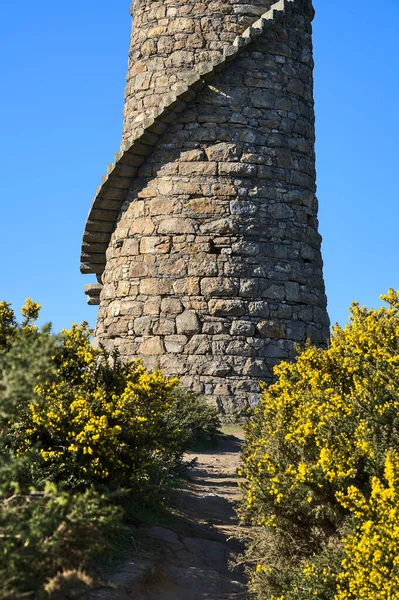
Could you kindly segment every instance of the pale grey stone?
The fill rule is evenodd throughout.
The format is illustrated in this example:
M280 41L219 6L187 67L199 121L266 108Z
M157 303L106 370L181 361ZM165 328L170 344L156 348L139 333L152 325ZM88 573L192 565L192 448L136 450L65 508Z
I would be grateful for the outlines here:
M232 323L230 333L235 336L252 336L255 331L255 325L250 321L236 320Z
M196 312L192 310L186 310L181 314L176 317L176 328L178 334L183 334L192 335L200 332L201 328L201 323Z

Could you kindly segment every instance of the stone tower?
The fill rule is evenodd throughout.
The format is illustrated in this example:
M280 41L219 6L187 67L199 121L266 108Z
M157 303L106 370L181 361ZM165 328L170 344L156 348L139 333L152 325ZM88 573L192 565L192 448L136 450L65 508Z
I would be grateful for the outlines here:
M90 304L100 304L95 338L109 348L118 348L123 357L142 357L147 368L160 367L166 375L178 375L185 386L212 398L226 414L242 411L259 397L259 380L271 381L273 365L295 355L294 345L308 339L325 346L329 335L318 228L315 178L312 35L311 22L315 13L310 0L192 0L135 0L126 92L122 147L97 191L83 234L82 273L95 273L100 283L86 286Z

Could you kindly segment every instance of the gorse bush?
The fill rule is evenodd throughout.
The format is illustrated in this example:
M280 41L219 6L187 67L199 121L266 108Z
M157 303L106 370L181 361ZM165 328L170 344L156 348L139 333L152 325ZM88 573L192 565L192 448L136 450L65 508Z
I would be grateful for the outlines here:
M73 597L73 589L82 591L92 579L82 571L97 556L110 548L127 525L140 522L134 511L163 504L168 490L181 472L183 454L195 436L207 436L216 430L218 422L214 413L201 399L190 396L191 420L183 410L184 396L176 379L166 379L160 372L146 373L140 362L122 363L118 356L92 347L87 324L76 325L54 337L48 325L39 331L35 323L41 307L28 299L22 310L22 321L19 325L9 303L0 302L0 535L3 543L0 558L0 600L23 598Z
M66 570L74 572L80 567L87 567L92 559L113 548L112 538L123 531L121 520L121 510L111 504L107 498L93 490L75 494L59 491L55 486L47 485L43 491L19 489L12 494L4 494L4 488L1 495L0 528L2 539L2 551L0 557L0 598L15 600L19 598L48 598L46 587ZM59 592L62 582L58 580L58 585L52 587Z
M45 481L42 473L43 485L36 485L42 459L37 445L27 446L22 454L15 451L24 439L24 424L30 414L29 404L35 400L34 388L48 381L56 381L56 371L52 358L62 345L57 337L51 335L47 326L40 333L34 323L40 307L28 300L22 310L23 320L19 326L9 304L0 302L0 530L1 542L0 565L0 597L4 600L16 600L20 598L49 598L45 588L57 574L67 568L74 572L78 566L85 567L93 557L110 546L109 539L123 529L120 509L112 505L106 496L93 489L89 489L73 494ZM62 576L53 588L61 592Z
M36 445L40 448L43 472L57 482L69 478L68 486L91 483L104 483L110 488L124 485L144 493L146 487L156 485L159 491L165 478L178 461L179 448L173 432L165 428L165 415L173 403L177 380L168 380L159 372L147 374L139 362L123 364L116 355L111 357L102 350L92 349L87 325L60 332L61 348L53 357L56 370L56 378L35 386L35 400L29 403L15 446L16 453L20 454Z
M246 557L252 565L253 587L261 600L356 599L390 599L399 597L399 539L398 535L399 451L399 297L392 289L383 300L389 305L378 310L368 310L354 303L350 311L350 323L344 328L334 327L329 349L325 350L307 347L300 352L295 363L283 363L276 367L277 382L263 391L261 402L246 427L246 439L241 471L245 478L245 499L241 512L254 526Z

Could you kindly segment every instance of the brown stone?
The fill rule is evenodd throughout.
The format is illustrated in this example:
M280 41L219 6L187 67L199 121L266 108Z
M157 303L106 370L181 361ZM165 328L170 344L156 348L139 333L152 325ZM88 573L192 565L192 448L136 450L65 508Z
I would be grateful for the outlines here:
M235 296L238 292L238 288L232 279L226 278L220 278L206 277L201 280L201 293L205 296Z
M187 151L180 154L180 161L184 162L188 162L201 161L205 159L205 154L203 150L196 149L196 150Z
M131 266L130 271L130 276L131 278L135 278L146 277L149 269L147 264L146 264L142 262L140 263L135 263Z
M167 315L176 315L181 313L183 309L182 303L181 303L179 299L173 298L164 298L161 303L161 312L166 314Z
M242 153L242 149L234 144L224 143L220 143L206 148L205 150L208 160L213 161L221 162L232 161L237 161Z
M164 354L165 350L161 337L153 337L146 340L140 344L139 349L139 354L146 355L160 355Z
M141 280L140 285L140 294L147 295L159 295L160 293L160 286L161 280L157 279L148 279L150 278Z
M200 294L199 277L185 277L187 278L176 280L173 284L173 289L174 293L178 296L184 296L186 295L191 296Z
M169 234L190 233L194 233L194 226L190 219L178 217L167 217L160 222L158 230L160 234Z
M157 253L168 253L170 248L170 238L152 237L142 237L140 243L140 254Z
M154 298L150 298L146 300L143 304L143 314L146 315L159 315L160 311L161 302L161 298L160 297L156 297Z
M242 300L232 299L227 299L221 300L213 299L208 302L209 310L210 314L216 316L241 316L245 314L245 304Z

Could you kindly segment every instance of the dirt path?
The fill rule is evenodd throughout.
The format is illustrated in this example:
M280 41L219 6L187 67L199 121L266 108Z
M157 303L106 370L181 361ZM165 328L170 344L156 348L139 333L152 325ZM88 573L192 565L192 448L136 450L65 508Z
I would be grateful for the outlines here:
M239 462L240 440L236 437L232 439L221 439L216 450L189 455L189 459L197 458L197 465L189 474L189 480L177 494L174 518L167 527L154 526L143 531L143 538L147 540L148 552L143 552L125 565L112 580L116 587L114 591L104 591L91 595L92 600L194 600L243 600L247 597L245 579L239 569L231 569L228 564L233 555L242 549L239 541L234 537L237 533L238 524L235 516L234 505L239 497L236 470Z

